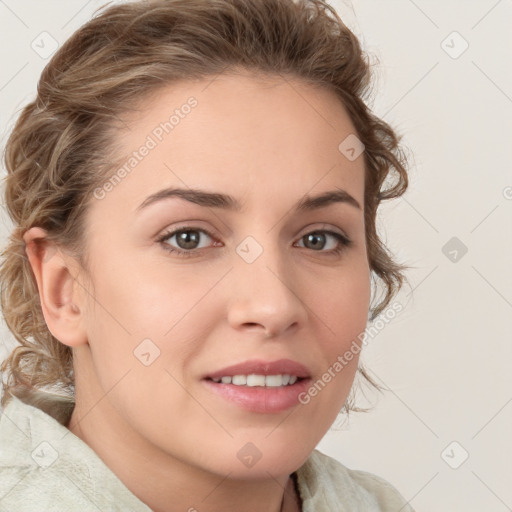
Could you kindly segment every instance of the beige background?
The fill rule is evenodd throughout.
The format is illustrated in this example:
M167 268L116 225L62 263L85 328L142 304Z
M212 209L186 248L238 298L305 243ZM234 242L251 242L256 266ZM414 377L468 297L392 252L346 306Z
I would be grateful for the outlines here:
M364 349L363 360L376 380L392 389L380 397L368 392L368 401L377 405L371 413L352 415L349 422L335 424L318 448L349 466L379 474L394 484L418 512L436 511L501 512L512 508L512 379L510 369L512 358L512 242L512 30L512 1L508 0L332 0L332 4L376 60L376 88L371 103L375 112L396 127L411 155L411 187L403 198L383 207L380 228L398 259L414 267L408 274L412 286L403 290L397 299L407 307L375 335ZM60 44L93 13L105 0L29 1L0 0L0 122L1 148L20 108L33 97L38 77L47 60L32 48L47 33ZM13 335L2 324L0 360L13 345ZM0 241L4 246L11 224L1 208ZM50 38L43 47L51 51Z

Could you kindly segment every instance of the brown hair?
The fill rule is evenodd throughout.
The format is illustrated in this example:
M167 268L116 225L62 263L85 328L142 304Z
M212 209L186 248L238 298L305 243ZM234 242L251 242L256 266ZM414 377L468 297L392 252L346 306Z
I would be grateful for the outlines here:
M329 4L322 0L152 0L126 3L105 8L72 35L48 63L41 75L36 98L23 109L6 145L5 160L7 171L4 203L15 226L11 234L0 269L1 303L6 324L20 343L0 367L7 376L1 403L4 407L12 394L26 395L27 390L58 388L72 399L74 388L72 349L56 340L48 329L42 312L35 278L26 255L23 234L33 225L47 230L48 238L76 257L85 270L87 263L83 230L92 192L114 168L108 157L115 139L115 123L141 99L175 81L214 76L225 71L240 69L297 79L332 90L344 104L364 146L365 178L364 209L368 259L374 282L378 278L385 286L384 298L371 309L372 319L382 312L403 284L405 267L395 262L377 234L376 215L380 201L403 195L408 185L405 156L391 127L372 113L365 103L370 83L370 67L357 39ZM396 182L384 190L383 185L392 172ZM359 371L372 384L379 388L360 366ZM359 410L347 402L345 410Z

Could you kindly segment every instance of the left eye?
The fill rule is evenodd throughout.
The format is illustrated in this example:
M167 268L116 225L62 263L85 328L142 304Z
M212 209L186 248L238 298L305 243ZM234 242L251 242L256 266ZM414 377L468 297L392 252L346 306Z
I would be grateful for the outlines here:
M305 235L300 239L301 241L305 240L309 247L304 243L303 247L309 248L315 250L325 250L325 252L332 252L338 249L340 244L344 245L348 245L348 240L342 235L334 232L328 231L315 231ZM332 239L331 247L325 247L330 244L328 243L329 237Z

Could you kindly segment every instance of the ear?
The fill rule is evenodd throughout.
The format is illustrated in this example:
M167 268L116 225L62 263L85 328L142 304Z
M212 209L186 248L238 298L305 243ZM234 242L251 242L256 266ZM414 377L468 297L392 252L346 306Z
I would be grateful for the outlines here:
M78 263L66 254L52 242L48 240L46 231L38 227L32 227L23 234L26 253L36 280L43 314L48 328L54 337L64 344L71 347L87 344L87 338L84 323L83 311L86 305L82 303L84 295L81 290L82 286L76 279Z

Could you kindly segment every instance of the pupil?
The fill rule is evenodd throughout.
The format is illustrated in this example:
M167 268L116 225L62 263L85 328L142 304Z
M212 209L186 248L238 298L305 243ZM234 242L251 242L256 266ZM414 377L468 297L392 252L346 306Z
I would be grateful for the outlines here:
M194 249L198 241L199 237L197 232L193 231L183 231L178 234L177 237L178 244L181 248L186 249Z
M316 233L312 233L308 235L307 234L308 243L312 241L312 248L318 248L318 247L322 248L324 243L325 243L325 235L323 234Z

